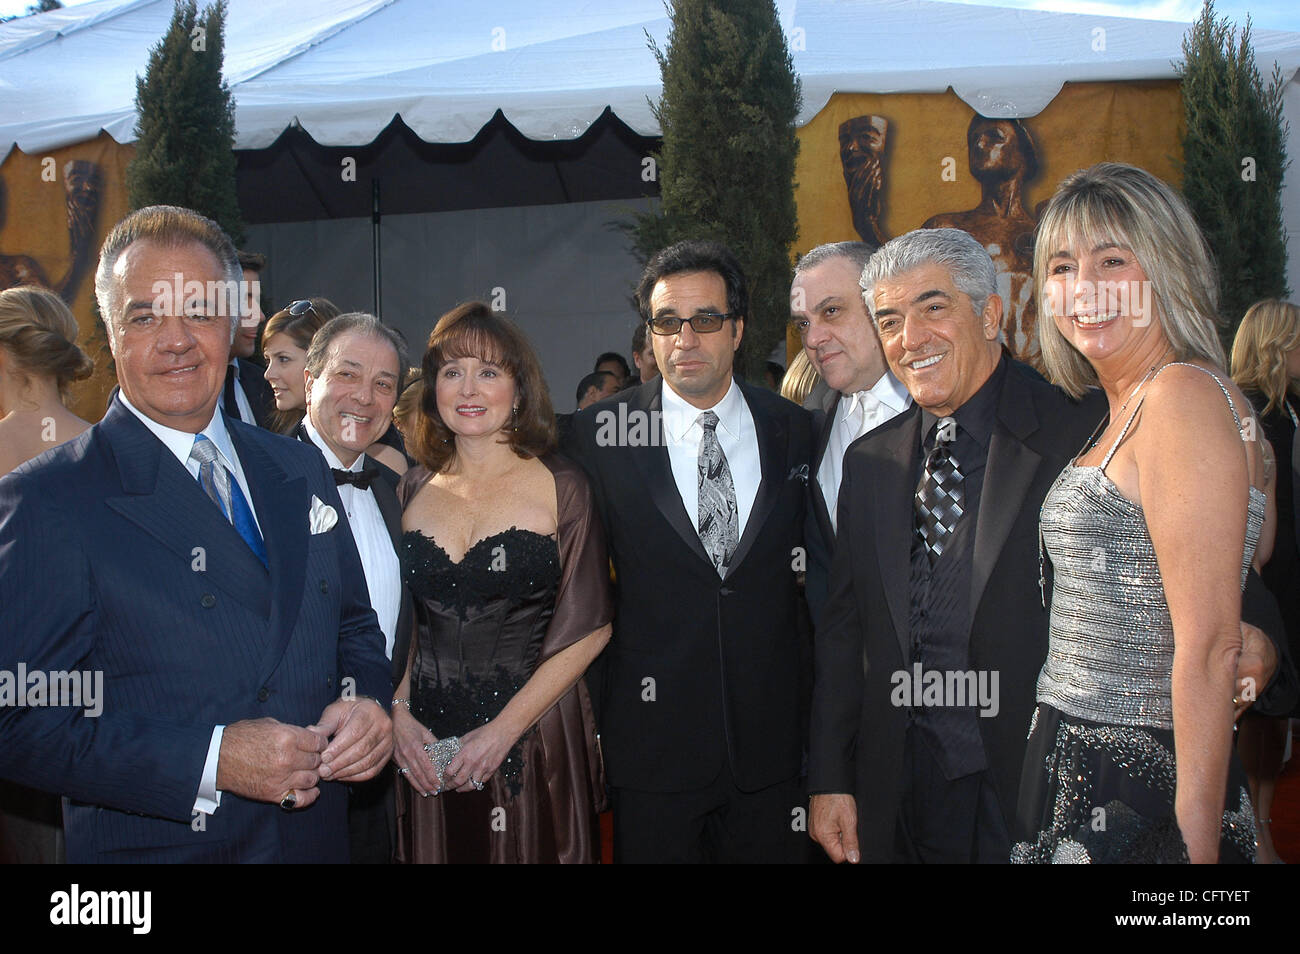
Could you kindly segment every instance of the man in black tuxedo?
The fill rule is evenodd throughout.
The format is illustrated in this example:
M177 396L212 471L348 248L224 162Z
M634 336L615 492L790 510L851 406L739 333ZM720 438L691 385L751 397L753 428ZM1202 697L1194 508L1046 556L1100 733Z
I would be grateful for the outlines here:
M306 413L296 432L299 439L318 448L330 467L360 555L369 596L385 638L385 650L391 660L394 686L403 676L410 643L411 607L400 578L401 507L395 493L399 475L363 453L388 428L407 362L403 337L371 315L351 312L330 320L316 332L305 360ZM349 808L350 853L353 863L386 863L391 859L395 834L392 806L392 766L370 781L352 787Z
M803 406L813 412L815 440L809 484L809 511L806 524L808 558L805 591L814 625L819 622L826 600L830 563L835 543L837 507L844 453L854 441L908 408L912 397L887 368L878 337L864 303L858 280L876 246L861 242L839 242L815 247L798 260L791 289L791 322L801 339L806 355L821 375L823 387L815 387Z
M810 751L811 833L834 861L1006 862L1038 672L1046 656L1049 597L1040 591L1038 512L1049 487L1107 412L1100 391L1074 403L1035 372L1005 355L999 342L1002 311L993 263L982 246L960 229L929 229L894 238L872 257L860 280L889 365L916 404L855 443L845 457L839 500L839 544L833 560L828 604L816 636L816 669ZM1278 659L1266 640L1248 632L1243 657L1254 654L1253 685L1265 685ZM963 673L964 702L922 691L931 672L948 678Z
M221 405L229 416L255 426L268 427L270 419L276 408L272 391L264 376L265 368L251 360L255 352L260 325L265 318L260 305L260 274L266 264L265 256L259 253L242 251L237 252L242 275L239 291L240 318L233 343Z
M601 740L614 796L616 861L791 861L802 856L796 827L801 796L801 670L807 663L797 635L794 551L801 541L811 437L809 414L769 392L733 379L733 356L741 342L748 305L746 283L733 253L715 243L688 240L660 251L648 262L637 291L638 308L649 326L661 378L628 390L575 416L567 449L585 467L605 525L619 589L614 639L606 651Z

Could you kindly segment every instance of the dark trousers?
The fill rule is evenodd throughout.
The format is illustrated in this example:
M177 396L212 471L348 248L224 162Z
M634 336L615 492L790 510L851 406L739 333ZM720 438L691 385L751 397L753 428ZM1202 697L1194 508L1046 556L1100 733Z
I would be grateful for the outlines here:
M805 824L807 799L799 779L791 779L755 792L742 792L736 785L729 768L725 768L713 783L702 789L685 792L658 793L622 788L613 788L615 863L800 863L806 859L809 842Z
M348 815L350 859L352 864L390 864L395 852L395 817L394 766L390 761L378 775L367 781L350 785Z
M1010 838L994 787L986 770L949 781L918 732L909 729L904 748L903 776L905 784L897 822L894 863L918 864L941 863L1009 863Z

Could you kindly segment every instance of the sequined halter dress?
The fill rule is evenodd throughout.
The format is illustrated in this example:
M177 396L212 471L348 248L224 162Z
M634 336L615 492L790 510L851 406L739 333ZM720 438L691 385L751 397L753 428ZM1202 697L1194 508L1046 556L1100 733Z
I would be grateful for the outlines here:
M1188 854L1173 812L1176 777L1172 706L1173 630L1155 554L1141 507L1124 497L1104 472L1141 408L1141 398L1099 466L1067 465L1045 498L1040 519L1043 544L1054 568L1048 655L1037 684L1037 706L1031 721L1017 820L1021 839L1012 848L1013 863L1186 862ZM1253 862L1255 850L1255 827L1244 774L1233 752L1221 828L1220 862ZM1241 576L1243 583L1264 521L1265 495L1251 487ZM1244 439L1243 426L1227 390L1216 375L1196 365L1188 365L1211 375L1222 390Z

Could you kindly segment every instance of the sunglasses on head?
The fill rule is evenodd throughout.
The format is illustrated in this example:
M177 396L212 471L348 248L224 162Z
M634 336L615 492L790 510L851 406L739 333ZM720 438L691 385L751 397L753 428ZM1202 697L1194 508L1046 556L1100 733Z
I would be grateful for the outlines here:
M287 310L290 315L295 317L300 316L310 311L314 312L315 310L311 300L296 300L288 306Z

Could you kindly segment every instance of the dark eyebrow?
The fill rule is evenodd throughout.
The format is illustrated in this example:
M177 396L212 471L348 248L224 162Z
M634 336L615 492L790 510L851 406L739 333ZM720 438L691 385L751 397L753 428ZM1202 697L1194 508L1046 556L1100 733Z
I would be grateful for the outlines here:
M821 311L829 302L840 300L843 296L832 294L824 298L815 305L813 311Z

